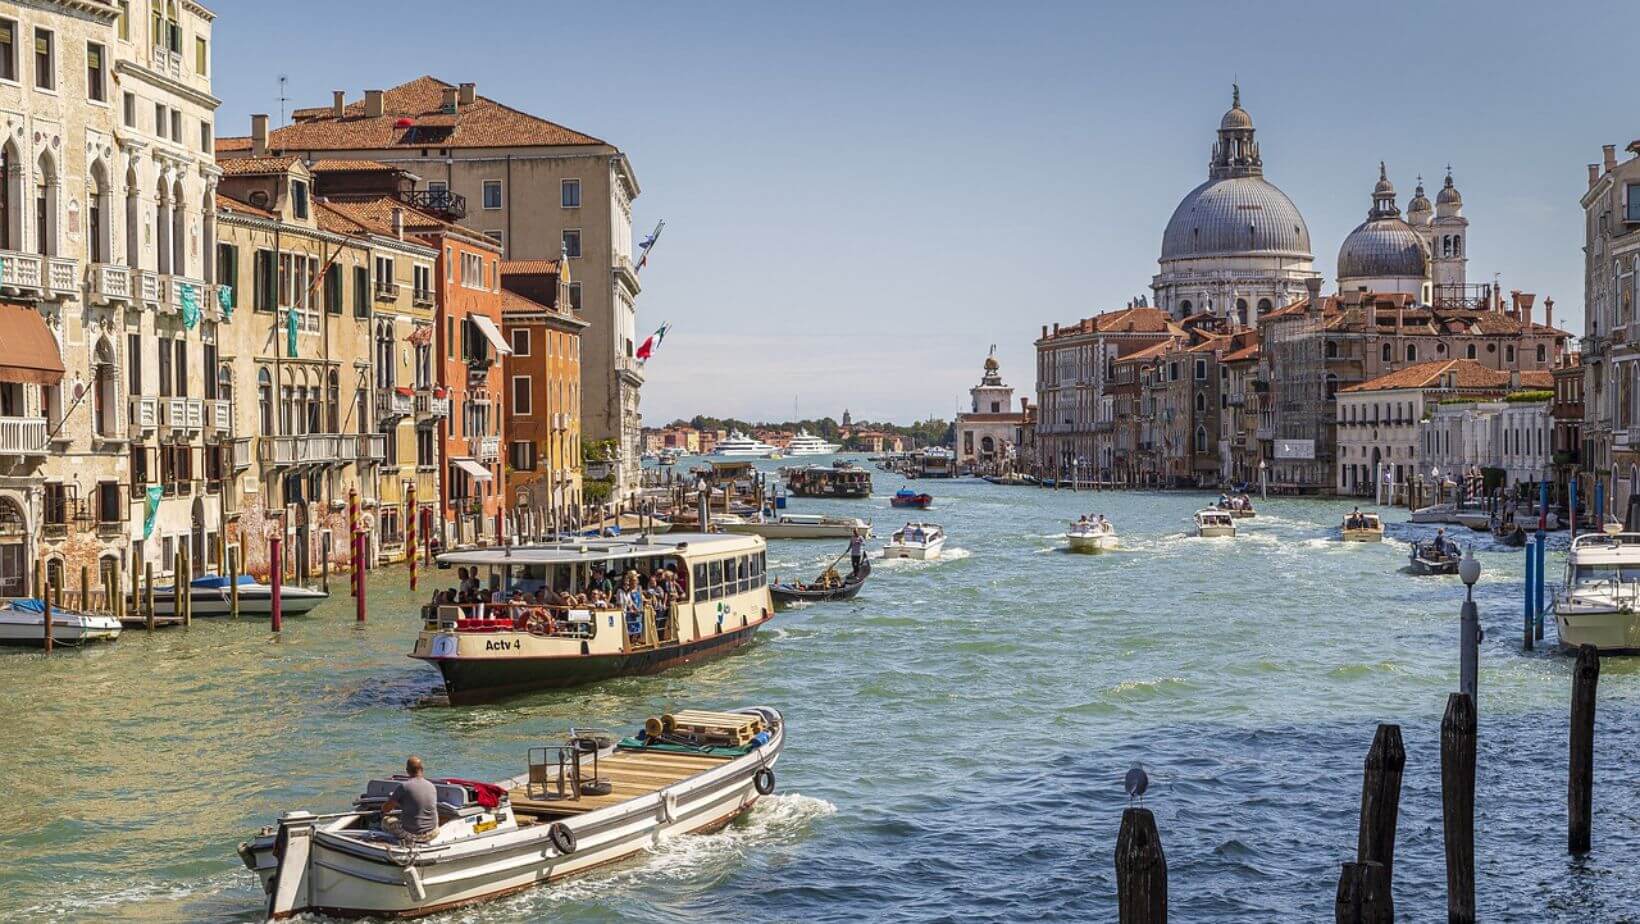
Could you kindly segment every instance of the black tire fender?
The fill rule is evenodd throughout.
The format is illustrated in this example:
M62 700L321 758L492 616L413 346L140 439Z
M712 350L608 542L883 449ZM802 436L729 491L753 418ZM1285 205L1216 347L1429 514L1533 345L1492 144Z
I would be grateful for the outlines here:
M766 796L771 794L775 788L775 776L772 768L764 767L756 771L753 777L753 785L755 790L759 795Z
M560 856L568 856L574 853L576 848L576 839L573 831L561 822L555 822L548 829L548 840Z

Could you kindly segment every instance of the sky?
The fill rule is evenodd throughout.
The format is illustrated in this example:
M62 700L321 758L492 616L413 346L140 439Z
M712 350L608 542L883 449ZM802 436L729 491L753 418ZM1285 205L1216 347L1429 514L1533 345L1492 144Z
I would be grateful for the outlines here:
M1581 334L1581 192L1603 142L1623 148L1640 133L1623 39L1640 21L1631 0L1577 4L1430 2L865 3L562 4L529 0L250 3L215 0L215 75L219 135L247 134L251 112L279 113L282 74L289 108L328 104L332 89L386 88L427 73L614 143L629 156L642 187L633 222L640 237L663 218L667 228L641 278L639 337L669 322L667 341L647 367L641 409L648 426L698 414L772 420L826 416L903 422L955 413L994 343L1004 377L1022 396L1034 392L1034 346L1041 327L1121 307L1149 289L1163 230L1177 202L1201 180L1233 80L1256 124L1267 175L1303 212L1329 292L1340 241L1365 216L1381 159L1405 206L1420 173L1432 198L1450 162L1470 223L1469 279L1554 297L1560 325Z

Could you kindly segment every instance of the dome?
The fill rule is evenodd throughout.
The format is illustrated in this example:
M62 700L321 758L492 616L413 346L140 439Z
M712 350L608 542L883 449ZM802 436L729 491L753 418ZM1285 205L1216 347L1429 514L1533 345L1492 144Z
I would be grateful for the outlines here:
M992 355L985 360L984 369L988 371L997 371L999 368L999 363Z
M1453 184L1452 176L1449 171L1445 179L1444 185L1437 196L1437 204L1441 205L1462 206L1462 197Z
M1241 107L1239 96L1239 85L1233 85L1233 99L1232 106L1221 119L1220 126L1220 131L1252 130L1254 125L1249 113Z
M1339 279L1396 277L1421 279L1427 276L1428 256L1422 237L1411 225L1397 217L1372 218L1358 226L1345 239L1338 254L1337 273Z
M1249 254L1274 254L1311 259L1311 243L1306 224L1295 205L1281 190L1259 176L1239 176L1209 179L1191 191L1176 208L1165 229L1160 260L1164 261L1196 257Z
M1430 200L1426 197L1424 188L1420 179L1415 191L1415 195L1408 203L1407 212L1409 220L1415 225L1428 224L1433 210Z

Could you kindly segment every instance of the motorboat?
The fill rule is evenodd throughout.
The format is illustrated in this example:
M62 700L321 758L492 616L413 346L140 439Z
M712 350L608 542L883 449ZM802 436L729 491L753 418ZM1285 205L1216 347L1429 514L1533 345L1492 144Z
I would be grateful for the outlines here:
M899 508L927 509L931 507L934 500L933 496L925 492L918 492L908 487L901 487L891 498L891 506Z
M816 455L825 455L835 453L841 448L840 444L830 443L810 433L805 428L787 444L785 455L793 457Z
M1484 511L1466 510L1454 512L1451 521L1478 532L1485 532L1490 531L1492 524L1492 518L1490 514Z
M744 457L767 458L778 452L777 447L757 440L739 431L733 431L729 438L717 443L712 454L721 457Z
M1341 525L1341 539L1345 542L1381 542L1384 534L1384 524L1376 512L1356 510L1346 515Z
M535 886L552 883L641 854L677 837L719 831L775 789L774 767L785 743L783 717L772 707L752 707L723 712L685 710L648 719L638 735L620 738L609 732L573 729L561 745L529 748L524 773L491 783L458 778L430 779L438 794L439 826L430 838L401 837L398 814L382 811L405 777L371 778L348 809L326 814L289 810L237 848L241 861L263 881L268 920L300 915L384 918L416 917L488 901Z
M1582 644L1592 644L1603 654L1640 654L1640 533L1624 532L1621 523L1608 523L1603 531L1581 534L1572 541L1566 557L1563 586L1555 595L1551 608L1560 646L1564 651L1575 652Z
M1454 503L1437 503L1413 511L1409 516L1410 522L1417 524L1445 524L1459 522L1455 519L1458 509Z
M191 615L195 617L229 616L232 612L232 585L236 582L225 576L211 574L194 579L186 587L191 606ZM272 617L272 585L259 582L247 574L237 577L239 615ZM304 615L328 599L329 594L323 590L282 583L280 591L281 616ZM154 587L154 612L156 616L181 616L175 585Z
M673 449L665 449L658 453L656 459L658 465L663 466L671 466L677 464L681 457L680 451Z
M1229 512L1215 507L1211 507L1196 511L1193 517L1196 537L1209 538L1235 537L1237 532L1232 516Z
M740 522L721 522L723 532L747 535L757 535L767 539L850 539L857 531L867 537L871 536L871 521L858 518L823 515L783 513L773 517L738 518ZM714 523L719 523L718 517L713 516Z
M1227 512L1235 519L1244 519L1256 517L1256 511L1249 497L1245 495L1222 497L1215 505L1216 509Z
M51 613L52 640L54 645L74 646L97 641L109 641L117 639L123 627L117 617L84 613L53 607ZM45 614L43 602L37 598L16 598L0 607L0 645L44 647Z
M1420 575L1437 575L1456 574L1461 560L1461 553L1456 543L1443 535L1424 540L1413 542L1409 553L1409 569L1412 573Z
M1099 552L1116 550L1118 542L1113 524L1101 519L1085 517L1071 524L1065 535L1070 550L1074 552Z
M939 557L946 539L943 528L935 524L919 522L912 522L895 531L884 547L883 554L885 559L906 559L931 560Z
M775 582L770 584L770 592L776 604L790 604L800 602L819 602L851 599L857 595L871 572L869 561L862 559L858 568L845 575L838 575L835 568L829 568L813 582Z

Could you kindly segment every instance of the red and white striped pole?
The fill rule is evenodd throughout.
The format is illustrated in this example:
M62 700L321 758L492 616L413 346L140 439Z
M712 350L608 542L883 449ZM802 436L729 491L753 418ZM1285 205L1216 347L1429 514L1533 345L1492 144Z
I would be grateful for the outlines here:
M417 585L417 572L416 549L418 510L416 503L415 482L409 482L407 490L408 497L406 518L407 522L406 549L406 557L409 568L409 585L411 590L415 592Z
M360 567L361 561L358 542L359 532L359 502L356 488L350 488L349 495L349 528L351 563L350 591L354 597L358 597L362 571Z

